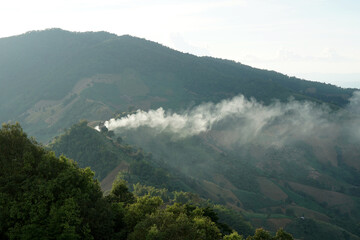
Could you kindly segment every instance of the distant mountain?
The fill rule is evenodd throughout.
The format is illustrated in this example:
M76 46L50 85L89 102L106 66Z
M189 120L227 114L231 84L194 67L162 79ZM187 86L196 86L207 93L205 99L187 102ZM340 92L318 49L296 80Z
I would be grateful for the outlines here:
M332 85L302 80L271 71L257 69L232 61L191 55L182 53L153 42L129 36L118 36L104 32L88 32L84 33L70 32L59 29L50 29L42 31L33 31L17 36L0 39L0 122L19 121L27 132L42 141L47 141L81 119L100 120L110 118L114 113L138 108L146 110L152 108L162 107L175 110L184 109L202 102L216 102L240 94L268 103L273 99L285 101L290 97L301 100L305 99L318 102L325 102L336 108L345 106L354 90L338 88Z

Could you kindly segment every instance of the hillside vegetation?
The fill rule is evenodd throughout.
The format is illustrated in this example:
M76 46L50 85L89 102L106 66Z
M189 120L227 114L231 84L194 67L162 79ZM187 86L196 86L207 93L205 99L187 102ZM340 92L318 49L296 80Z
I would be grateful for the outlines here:
M237 232L233 231L225 224L218 222L219 218L212 208L198 206L188 203L183 203L184 193L173 192L174 198L169 199L169 195L161 195L166 201L155 193L157 189L136 185L136 195L128 191L125 181L119 180L114 182L111 192L105 198L100 190L99 182L93 178L94 174L89 168L83 169L78 167L75 162L63 156L59 158L39 145L34 140L28 139L19 124L11 125L5 123L0 131L0 234L1 239L146 239L206 239L210 240L227 239L244 239ZM273 238L267 231L258 228L253 237L249 235L247 239L258 239L258 236L265 236L264 240L293 239L289 234L280 229ZM157 192L167 192L163 189Z
M343 107L354 90L340 88L330 85L302 80L271 71L257 69L231 61L206 57L199 57L179 52L153 42L129 36L118 36L104 32L74 33L55 28L43 31L33 31L17 36L0 39L0 122L20 121L27 132L42 141L47 141L81 119L94 120L108 119L116 112L127 111L129 107L136 109L146 109L161 107L177 110L184 109L202 102L215 102L240 94L268 103L273 99L285 101L290 97L328 103L335 107Z
M241 153L224 149L222 152L209 143L210 139L202 135L175 141L165 134L155 136L147 135L148 130L144 129L128 132L124 135L113 134L105 131L99 132L87 126L86 122L82 122L70 128L67 133L57 138L51 146L57 154L63 154L73 157L77 149L82 149L84 145L96 145L89 156L94 157L80 158L80 165L104 169L109 169L103 173L109 176L100 178L105 191L109 189L109 183L119 178L125 179L132 184L138 183L168 189L172 191L189 191L204 199L210 199L215 203L225 205L229 210L217 212L226 224L239 231L245 229L237 227L244 225L237 221L242 218L250 222L256 227L263 227L274 232L280 227L284 228L298 238L311 239L316 239L320 236L330 239L358 239L357 219L359 219L359 197L353 191L356 187L358 174L353 173L345 168L321 167L315 166L318 161L306 155L312 154L311 150L303 147L282 149L252 149L255 153L249 152L249 148L243 148ZM132 150L125 153L126 157L119 158L126 162L126 168L107 168L114 158L105 158L99 157L97 149L103 149L99 152L124 154L124 147ZM307 166L311 165L319 169L317 181L310 177L315 170ZM103 161L103 166L93 161L96 156ZM145 150L134 147L134 143L140 144ZM167 193L163 191L159 196L166 198ZM91 138L87 137L90 132L97 137ZM136 186L134 192L141 192ZM119 166L125 166L124 163L118 162ZM154 194L155 190L145 190Z

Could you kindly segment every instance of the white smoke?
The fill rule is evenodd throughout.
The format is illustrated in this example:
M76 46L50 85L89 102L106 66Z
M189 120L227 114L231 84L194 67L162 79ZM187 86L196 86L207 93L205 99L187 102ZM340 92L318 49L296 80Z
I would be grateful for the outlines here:
M253 99L247 100L244 96L240 95L231 99L222 101L216 104L211 103L203 104L182 113L175 113L167 112L162 108L146 111L139 110L135 113L119 119L111 119L104 124L108 129L118 131L134 129L141 127L148 127L153 129L158 133L165 132L173 134L177 137L183 138L200 134L214 129L221 130L222 134L223 142L236 143L244 143L256 141L265 144L280 145L291 139L300 139L323 135L327 135L334 134L338 127L339 112L333 116L327 106L308 102L302 102L291 100L287 103L283 103L276 101L269 105L262 104ZM356 93L351 100L351 109L359 109L360 98L360 94Z
M139 109L136 114L129 115L120 119L111 119L104 124L109 130L113 130L121 128L131 129L145 126L156 129L157 131L161 132L165 131L177 134L181 137L193 136L194 135L211 130L214 125L230 117L234 117L246 119L252 123L253 127L256 132L260 130L269 118L271 118L278 114L253 100L249 101L242 96L238 96L230 100L224 100L217 104L207 103L209 104L203 104L181 114L165 112L163 108L160 108L156 110L150 110L146 112Z

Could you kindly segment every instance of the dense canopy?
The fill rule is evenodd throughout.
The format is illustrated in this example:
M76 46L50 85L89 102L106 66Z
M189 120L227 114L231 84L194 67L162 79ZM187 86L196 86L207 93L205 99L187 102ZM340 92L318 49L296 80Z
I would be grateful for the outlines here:
M98 181L94 179L94 173L88 168L80 169L75 162L63 156L57 158L54 153L46 150L32 139L28 138L18 123L14 125L3 124L0 135L0 239L165 239L222 239L243 239L236 232L223 236L218 226L215 213L208 209L181 203L167 204L158 196L147 195L135 197L128 189L125 182L121 180L115 181L111 192L105 198L102 193ZM259 230L267 238L258 238L258 231L250 239L292 239L290 235L285 234L280 229L275 237L263 230ZM284 237L279 238L279 234Z

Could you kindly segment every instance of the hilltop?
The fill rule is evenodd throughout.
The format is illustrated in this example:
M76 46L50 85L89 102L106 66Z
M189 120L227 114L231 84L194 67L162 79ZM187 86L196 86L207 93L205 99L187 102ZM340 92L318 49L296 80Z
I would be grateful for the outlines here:
M0 39L0 122L6 122L10 120L19 121L27 132L41 141L46 142L81 119L94 120L108 119L115 114L130 109L141 109L145 110L161 107L176 110L184 109L205 102L215 102L241 94L249 98L252 97L266 104L277 98L285 102L290 98L326 103L337 109L346 105L354 90L340 88L332 85L302 80L272 71L257 69L232 61L207 57L200 57L176 51L157 43L131 36L119 36L105 32L71 32L59 29L51 29L42 31L33 31L17 36Z

